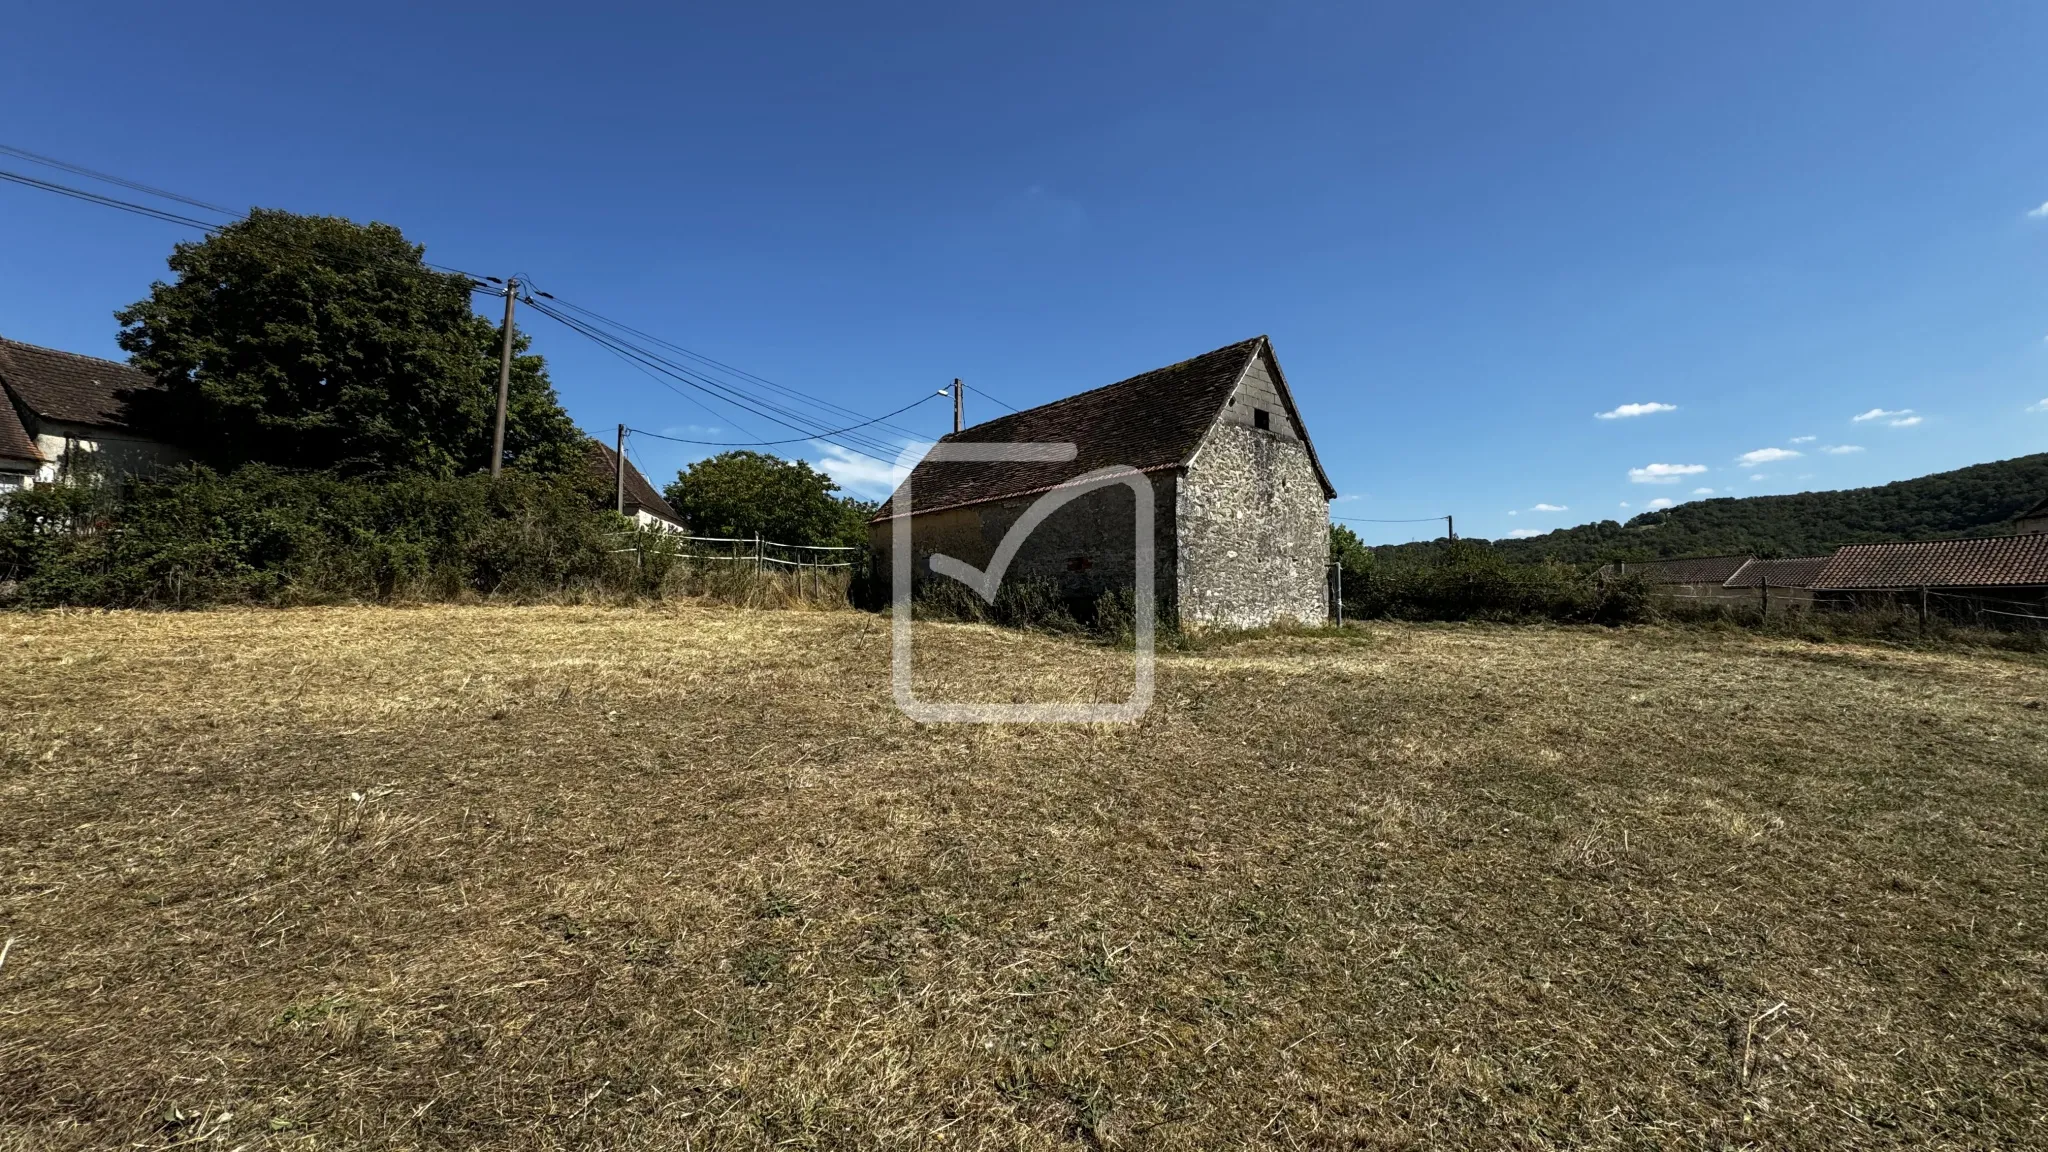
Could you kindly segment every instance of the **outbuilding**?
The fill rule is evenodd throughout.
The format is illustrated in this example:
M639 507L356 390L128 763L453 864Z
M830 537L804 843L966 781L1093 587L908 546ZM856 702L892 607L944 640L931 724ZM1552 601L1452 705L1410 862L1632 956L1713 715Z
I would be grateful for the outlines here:
M1328 617L1328 511L1333 491L1269 340L1262 335L1096 389L966 428L941 439L940 445L1072 444L1072 459L984 461L924 458L870 523L871 543L884 572L889 571L896 529L907 517L915 579L936 579L929 561L936 553L985 570L1034 503L1058 500L1062 489L1084 489L1087 474L1112 479L1059 506L1020 541L1003 574L1004 583L1043 582L1083 609L1106 592L1135 586L1139 483L1151 493L1154 592L1164 618L1188 627L1260 627L1286 621L1320 624Z
M153 437L137 418L135 400L157 387L153 378L130 365L0 338L0 494L60 478L90 461L103 475L146 475L189 458L186 452Z

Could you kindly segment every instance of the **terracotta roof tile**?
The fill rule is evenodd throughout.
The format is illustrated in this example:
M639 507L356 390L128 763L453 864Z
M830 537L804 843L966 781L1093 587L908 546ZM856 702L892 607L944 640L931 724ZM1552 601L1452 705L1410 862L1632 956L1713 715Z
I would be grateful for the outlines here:
M127 397L136 391L155 387L155 381L147 374L128 365L0 338L0 378L20 403L38 418L106 427L127 427Z
M628 458L625 469L625 498L629 510L637 506L678 525L683 523L681 517ZM603 477L608 491L616 481L617 455L614 448L593 437L589 439L591 469Z
M1024 411L1000 417L943 437L940 443L1072 442L1078 451L1072 462L920 462L909 477L917 513L1020 497L1051 490L1089 471L1119 463L1147 473L1185 464L1218 415L1244 371L1267 342L1263 336L1235 343L1184 361ZM879 509L874 521L888 520L896 511L893 497Z
M1790 588L1809 588L1830 558L1826 556L1765 560L1751 560L1726 580L1724 586L1730 588L1759 588L1767 582L1771 587Z
M1850 545L1837 550L1813 583L1816 589L1837 590L2048 585L2048 533L1987 538Z

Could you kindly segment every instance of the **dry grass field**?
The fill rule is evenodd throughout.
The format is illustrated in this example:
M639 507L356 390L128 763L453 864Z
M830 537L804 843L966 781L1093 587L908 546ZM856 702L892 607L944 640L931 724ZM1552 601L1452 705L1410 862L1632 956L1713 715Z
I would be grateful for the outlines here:
M2036 658L1917 653L1677 631L1373 625L1345 635L1252 639L1161 656L1158 704L1135 727L917 727L888 702L886 620L852 613L469 607L0 616L0 938L0 1147L415 1148L1693 1148L2044 1147L2048 1135L2048 665ZM926 691L989 700L1110 697L1128 674L1130 654L1054 637L921 625Z

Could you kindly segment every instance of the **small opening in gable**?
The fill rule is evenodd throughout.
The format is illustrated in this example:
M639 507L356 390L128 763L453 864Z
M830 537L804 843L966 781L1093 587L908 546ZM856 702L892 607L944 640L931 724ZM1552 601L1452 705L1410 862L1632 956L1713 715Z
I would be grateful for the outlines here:
M1255 427L1262 430L1270 429L1271 422L1268 410L1254 407L1253 414Z

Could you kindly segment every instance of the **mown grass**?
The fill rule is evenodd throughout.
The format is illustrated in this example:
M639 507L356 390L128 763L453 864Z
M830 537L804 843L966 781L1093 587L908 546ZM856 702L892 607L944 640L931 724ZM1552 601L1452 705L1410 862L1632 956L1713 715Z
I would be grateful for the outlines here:
M915 727L888 705L886 620L855 613L442 607L0 616L0 644L15 655L0 706L0 938L0 1147L1143 1147L2032 1147L2048 1142L2048 709L2048 666L2034 657L1903 651L1696 631L1375 624L1336 635L1278 635L1161 654L1158 704L1135 727ZM1128 683L1130 653L1072 640L963 625L920 625L919 690L990 700L1112 698Z

